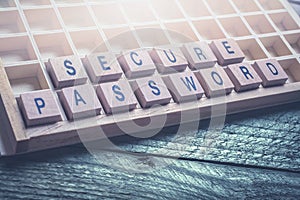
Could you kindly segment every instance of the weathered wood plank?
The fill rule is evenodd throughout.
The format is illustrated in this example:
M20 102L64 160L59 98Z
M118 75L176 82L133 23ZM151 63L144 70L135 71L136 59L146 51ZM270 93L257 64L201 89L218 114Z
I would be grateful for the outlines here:
M155 168L155 165L151 164L151 158L142 160L137 158L133 161L132 165L140 165L141 161L154 171L147 173L134 174L121 170L117 170L106 165L107 155L115 156L110 152L103 152L103 157L99 156L97 161L81 146L75 146L11 158L5 158L0 161L0 195L1 199L10 198L16 199L20 198L33 199L58 198L67 199L110 199L115 198L127 199L131 198L164 199L227 199L276 198L295 199L300 196L300 174L296 173L264 169L224 165L209 163L203 163L195 161L168 159L171 164L164 168ZM125 158L129 154L117 153L119 158L122 154Z
M192 130L188 130L180 135L176 134L178 127L167 128L159 134L151 138L143 139L139 139L128 136L111 139L117 146L125 151L132 152L148 153L156 155L176 157L179 156L185 158L239 164L283 169L296 171L300 171L300 128L300 104L293 104L235 115L227 117L227 121L223 130L218 133L211 133L207 131L209 121L202 122L198 131ZM102 148L100 143L98 148Z
M78 145L49 151L9 158L1 158L0 163L0 199L14 199L23 198L32 199L51 198L88 199L134 198L161 199L172 199L176 198L185 199L228 199L273 198L296 199L300 197L300 174L292 172L273 170L258 167L272 167L299 171L299 130L300 108L298 104L291 104L286 106L235 115L228 117L225 127L220 135L206 135L205 131L208 122L203 122L200 129L194 138L187 134L163 152L165 156L154 152L163 147L173 138L176 127L169 128L159 135L152 138L138 140L124 137L114 139L115 144L127 153L103 151L98 155L97 160L85 150L84 146ZM123 164L132 167L154 169L150 173L134 174L115 168ZM183 159L172 158L172 152L177 153L175 145L183 145L182 155ZM204 139L211 140L215 145L206 151L202 151L205 144ZM208 163L200 161L200 159L216 162L227 162L244 165L244 166ZM153 160L161 160L171 163L163 168L159 167ZM128 157L130 152L146 152L140 157ZM250 167L245 165L253 165L257 167Z

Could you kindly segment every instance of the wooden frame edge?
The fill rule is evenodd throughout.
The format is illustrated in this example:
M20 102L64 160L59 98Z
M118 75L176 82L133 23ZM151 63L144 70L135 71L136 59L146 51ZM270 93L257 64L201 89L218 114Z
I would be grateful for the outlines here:
M15 98L12 89L1 58L0 59L0 84L1 82L0 89L0 139L2 144L1 155L12 155L18 153L19 151L23 151L26 146L23 142L27 140L25 133L25 126Z

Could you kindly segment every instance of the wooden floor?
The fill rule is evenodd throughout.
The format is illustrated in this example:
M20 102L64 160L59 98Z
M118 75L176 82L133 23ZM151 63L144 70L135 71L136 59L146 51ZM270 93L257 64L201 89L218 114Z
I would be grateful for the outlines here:
M208 121L201 122L200 130L186 130L175 143L171 140L176 136L177 127L168 128L158 135L150 139L136 139L129 137L122 137L113 139L114 144L119 147L120 151L114 151L110 149L100 148L96 157L86 150L83 145L78 145L20 156L0 159L0 199L120 199L243 199L300 199L300 102L284 106L245 113L227 117L224 129L218 134L207 133ZM143 170L145 173L135 173L127 169ZM182 157L177 157L178 152Z

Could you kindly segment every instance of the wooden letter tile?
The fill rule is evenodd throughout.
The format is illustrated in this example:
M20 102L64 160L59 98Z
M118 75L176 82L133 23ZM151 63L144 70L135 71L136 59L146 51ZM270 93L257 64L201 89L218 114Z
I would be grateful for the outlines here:
M117 82L113 82L103 83L98 86L97 87L97 93L100 100L104 109L107 114L113 114L119 112L121 112L130 111L136 108L137 102L137 101L133 92L127 80L120 80Z
M222 66L239 63L243 61L245 57L245 56L243 52L240 48L235 40L231 39L220 39L212 42L210 45L211 48L215 54L218 60L218 64Z
M77 118L90 117L94 116L99 115L101 110L101 106L100 102L92 85L80 85L82 86L77 86L73 87L65 88L60 92L59 93L59 97L68 117L68 119L73 120Z
M20 96L20 108L22 112L27 126L33 126L47 124L55 123L62 120L62 119L59 107L55 97L51 90L42 90L41 91L37 91L25 93Z
M256 89L261 85L262 81L258 74L256 72L250 64L246 63L241 63L243 64L239 64L229 65L225 70L233 83L235 86L235 91L237 92L241 92L243 91Z
M157 76L153 76L155 77L149 77L135 80L132 84L132 87L140 103L143 108L147 108L151 107L155 105L164 105L170 103L171 98L172 98L166 86L161 78Z
M88 78L84 68L79 58L75 56L66 56L68 57L63 57L53 58L49 59L48 63L47 64L47 69L52 79L53 83L56 88L61 88L66 87L83 84L86 83L86 82Z
M195 74L202 86L204 90L207 97L209 98L219 96L226 95L231 93L234 87L233 83L231 81L222 67L218 66L211 68L203 69L196 73Z
M122 75L122 70L118 62L116 57L111 53L98 53L100 54L95 54L87 55L84 60L85 65L90 78L93 83L100 83L110 81L116 81L120 79Z
M120 64L123 69L124 72L128 78L134 78L152 75L155 72L156 68L154 63L151 58L149 54L146 50L131 50L133 51L123 52L118 58Z
M182 48L181 49L189 64L189 67L193 70L195 70L205 68L212 67L216 64L217 60L217 59L207 43L205 42L192 42L194 43L190 43L184 44Z
M153 60L157 68L160 73L168 73L178 71L184 71L188 65L188 63L180 49L181 48L174 47L170 48L166 48L162 47L163 48L154 48L151 52L151 57Z
M277 60L273 59L266 59L264 60L260 60L255 62L253 66L256 71L261 78L263 82L262 83L263 86L266 87L282 85L284 85L288 79L288 77L286 73Z
M189 71L185 71L187 72L173 74L165 77L163 77L163 79L173 97L173 98L177 103L181 103L182 102L196 100L200 99L203 95L204 91L198 80L194 74L195 73L193 73Z

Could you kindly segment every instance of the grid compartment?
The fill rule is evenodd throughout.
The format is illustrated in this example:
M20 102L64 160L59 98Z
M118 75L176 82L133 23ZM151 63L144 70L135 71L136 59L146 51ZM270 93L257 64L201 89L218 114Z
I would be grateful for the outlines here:
M65 33L57 33L53 34L49 34L35 35L34 37L40 52L42 59L48 59L54 57L58 57L62 56L73 55L73 52L64 34Z
M253 15L247 16L245 17L248 23L256 34L264 34L268 33L275 32L275 30L270 23L266 17L262 14L258 15Z
M78 3L82 3L85 1L83 0L54 0L56 4L60 5L61 4L71 4Z
M156 19L153 13L150 8L148 1L142 0L133 0L122 3L122 5L127 17L128 17L130 22L143 22L155 21Z
M203 0L180 0L180 3L181 5L184 9L186 14L191 17L198 17L209 16L211 15L207 7L204 3Z
M97 52L102 51L100 52L105 52L108 50L107 49L104 44L104 42L99 33L97 30L89 30L85 31L78 31L70 32L70 35L74 44L77 49L77 51L81 56L90 54L92 52Z
M300 64L297 59L294 58L292 59L283 60L279 61L280 65L284 68L289 77L289 81L290 83L295 82L300 82Z
M151 0L153 6L159 18L165 20L175 19L179 19L184 18L182 13L177 5L175 0L163 0L165 1L159 0Z
M225 18L218 20L220 21L222 25L225 29L228 34L233 37L237 37L250 35L250 33L248 29L241 19L239 18L241 17L231 17L229 18Z
M263 50L255 39L248 39L244 40L241 40L237 41L238 44L245 55L247 61L252 61L267 58L267 56L264 52Z
M19 14L18 11L1 11L0 14L0 34L6 34L15 33L26 32L26 30L21 19Z
M26 36L20 36L18 37L0 38L0 56L3 61L5 65L8 64L32 60L36 60L37 58L29 38Z
M126 22L125 18L120 9L119 5L116 3L112 3L110 4L106 4L93 6L92 8L97 20L99 24L104 25L112 25L121 24L125 24Z
M281 31L285 31L299 29L299 27L292 17L291 17L289 13L285 12L280 12L282 13L278 13L270 14L270 16L273 21L276 25Z
M285 37L286 39L292 47L296 52L296 53L300 53L300 33L296 33L294 34L286 34Z
M139 26L135 27L136 31L138 37L141 42L141 46L145 48L147 47L151 48L157 46L167 45L171 43L170 42L166 36L164 32L160 27L159 25L153 25L149 26Z
M84 6L78 6L74 7L65 7L59 8L60 13L63 19L65 25L69 28L75 28L90 27L95 26L87 8Z
M124 50L133 49L139 48L139 45L134 35L130 29L125 27L123 28L105 29L104 30L106 36L111 47L111 50L115 52L119 52Z
M1 0L0 3L0 8L1 8L16 7L15 2L12 0Z
M207 19L209 20L204 20L194 21L193 23L198 32L203 39L211 40L225 38L225 36L224 34L217 23L216 22L216 21L212 19Z
M38 90L49 89L49 86L47 81L44 75L44 73L40 65L41 64L28 64L30 65L25 65L6 67L5 69L12 88L14 93L16 96L26 92Z
M42 6L47 5L51 5L51 1L49 0L37 0L39 1L35 0L19 0L20 4L23 6L39 6L44 5Z
M238 9L242 12L253 12L260 11L259 7L257 5L254 0L232 0Z
M212 11L213 12L217 15L223 15L236 13L234 9L228 0L206 0L210 7Z
M196 35L195 35L192 29L188 23L186 22L178 22L176 23L166 23L165 26L167 29L171 39L174 43L185 43L195 41L199 40L198 39Z
M25 10L24 12L27 19L27 21L32 31L42 31L55 30L62 29L62 28L59 22L53 9L49 8L45 8L47 9L37 9Z
M266 37L260 38L261 41L270 54L271 56L276 57L288 55L292 54L291 53L290 51L283 41L279 36L273 36L271 37Z
M280 1L281 0L258 0L262 7L266 10L271 10L282 9L284 8Z

